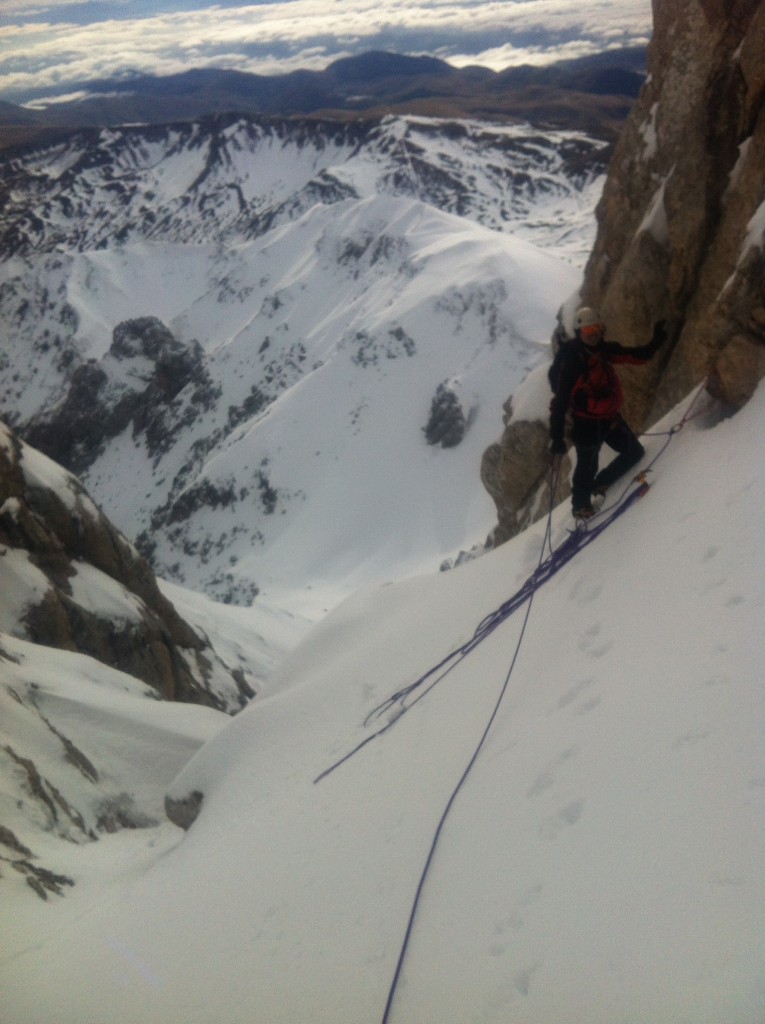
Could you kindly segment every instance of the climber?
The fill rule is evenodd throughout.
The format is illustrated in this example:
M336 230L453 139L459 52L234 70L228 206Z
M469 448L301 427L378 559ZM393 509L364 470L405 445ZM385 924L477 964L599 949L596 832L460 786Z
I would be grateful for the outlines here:
M655 324L651 343L631 348L604 339L605 327L598 313L589 307L581 307L574 316L575 338L560 345L548 375L553 392L550 408L550 451L554 458L565 454L564 429L567 412L572 416L571 438L576 452L576 463L572 480L572 508L575 518L590 518L595 512L592 503L593 495L601 497L612 483L636 464L644 454L643 446L620 414L623 401L621 385L612 364L620 363L643 364L653 356L666 339L666 324L662 321ZM598 472L599 451L604 442L619 454L611 463Z

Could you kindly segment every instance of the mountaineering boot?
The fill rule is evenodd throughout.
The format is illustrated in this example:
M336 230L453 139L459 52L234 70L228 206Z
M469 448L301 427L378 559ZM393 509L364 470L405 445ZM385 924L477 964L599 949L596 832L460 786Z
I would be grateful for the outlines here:
M591 504L587 504L572 510L573 517L577 520L587 520L596 514L596 509Z
M594 487L592 491L592 503L596 509L600 509L605 501L607 487Z

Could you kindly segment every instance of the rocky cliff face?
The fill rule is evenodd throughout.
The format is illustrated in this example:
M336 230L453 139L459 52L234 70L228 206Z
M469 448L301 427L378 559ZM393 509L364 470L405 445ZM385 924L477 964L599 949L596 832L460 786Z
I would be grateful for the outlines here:
M64 839L64 847L92 843L120 829L148 829L164 821L163 802L165 787L226 716L218 712L235 712L254 696L252 672L235 651L222 658L205 637L185 621L161 591L147 563L93 503L79 480L0 424L0 802L0 887L24 881L42 900L64 895L80 875L61 865L50 838ZM125 327L115 340L131 366L157 344L166 387L172 392L173 368L184 377L184 351L173 347L160 324L144 323ZM122 398L133 409L150 408L127 388ZM153 377L145 382L162 413L156 390L161 383ZM97 417L98 393L90 395L93 424ZM202 706L171 709L169 701Z
M677 324L675 346L667 365L650 377L643 374L631 381L632 405L641 420L664 412L706 375L715 394L736 408L747 401L765 371L765 248L765 5L759 0L736 0L727 3L699 0L678 5L654 4L654 35L649 54L650 75L615 153L599 210L599 234L584 277L583 296L600 307L615 337L642 340L651 321L665 315Z
M615 150L598 210L598 233L579 294L564 311L563 322L579 301L599 308L608 327L607 336L631 345L647 342L653 322L664 317L672 324L670 344L648 367L621 372L626 394L626 415L638 429L654 421L705 378L708 390L733 412L750 398L765 371L765 5L759 0L693 0L671 5L654 0L654 33L649 52L649 76ZM528 484L520 487L511 465L530 427L509 416L502 440L485 453L482 476L498 507L500 526L495 540L504 540L522 524L519 509L532 503L545 474L543 445L522 449ZM537 421L545 421L544 402L537 407Z
M171 446L177 433L189 424L195 412L208 408L219 394L210 382L202 349L197 341L182 345L157 317L148 316L122 322L114 328L111 347L102 359L83 362L72 372L62 401L52 409L44 411L32 419L25 430L26 441L75 473L82 474L109 442L130 426L134 435L144 437L149 454L154 458ZM184 414L180 411L179 394L188 386L189 400Z
M0 604L0 629L19 638L63 650L83 653L149 684L162 698L203 704L223 710L235 710L254 695L239 669L230 670L209 646L178 614L161 592L147 563L95 506L77 479L22 442L0 423L0 556L3 560L5 593Z

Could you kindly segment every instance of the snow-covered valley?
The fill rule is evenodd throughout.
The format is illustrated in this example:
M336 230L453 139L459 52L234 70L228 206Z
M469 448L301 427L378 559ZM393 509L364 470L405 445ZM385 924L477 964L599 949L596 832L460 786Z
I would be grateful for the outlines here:
M97 502L131 539L141 536L160 575L220 599L248 604L256 592L273 604L302 600L319 615L358 586L433 567L484 541L494 522L493 504L477 479L481 453L502 430L502 404L531 369L546 358L557 305L573 291L594 234L593 208L602 185L602 145L575 134L388 118L372 130L234 122L172 132L103 133L98 142L77 140L7 169L16 186L5 212L5 248L16 254L0 264L0 307L10 327L3 347L5 416L13 427L66 410L47 432L48 451L77 470ZM113 331L123 320L158 318L175 338L176 360L189 367L169 398L158 384L157 358L140 339L113 344ZM439 396L448 398L460 423L461 441L427 443L425 432ZM141 400L148 409L110 424L111 410ZM76 438L66 451L55 449L65 436ZM91 414L76 436L73 421Z

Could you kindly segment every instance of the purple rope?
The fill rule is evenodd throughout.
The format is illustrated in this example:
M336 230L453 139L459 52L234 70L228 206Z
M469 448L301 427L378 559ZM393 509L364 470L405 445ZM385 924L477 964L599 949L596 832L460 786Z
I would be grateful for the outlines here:
M566 565L577 553L590 544L634 503L648 488L648 484L640 484L618 503L601 521L586 529L578 528L570 532L567 538L542 561L517 592L481 621L468 641L453 650L413 682L392 694L370 712L364 722L365 726L397 705L401 706L401 711L381 728L372 733L320 774L313 782L318 783L375 739L381 736L396 724L399 718L424 697L478 646L523 605L530 601L537 590ZM407 698L421 689L415 698L407 703ZM542 552L547 541L547 535L543 542ZM550 516L548 516L548 532L550 528Z
M591 543L647 491L649 486L643 476L636 478L640 484L631 491L627 488L606 516L601 510L597 518L604 517L590 529L586 527L571 531L567 539L554 551L550 545L550 556L543 558L546 545L550 543L552 514L558 474L554 470L550 509L538 566L518 592L480 623L470 641L455 650L412 684L390 697L367 717L367 721L398 703L402 706L401 715L420 699L457 664L516 610L526 602L526 612L512 659L490 718L470 759L448 800L437 825L425 863L420 876L393 978L390 986L381 1024L388 1024L423 891L439 839L451 809L479 756L500 708L519 654L530 615L533 598L539 588L554 575L580 551ZM666 448L674 435L690 417L697 394L680 423L668 431L667 440L647 468L651 468ZM404 704L406 697L432 678L431 684L408 705ZM400 715L356 748L387 731ZM353 755L354 750L337 764Z
M597 513L586 527L570 531L566 540L557 549L552 549L551 540L552 511L559 481L560 463L558 459L552 473L550 506L538 566L518 591L481 621L468 641L451 652L412 683L392 694L365 717L365 726L398 704L402 709L391 721L367 737L340 759L320 774L313 782L319 782L373 740L388 731L400 717L420 700L502 623L533 597L534 593L580 551L591 543L647 491L648 486L645 482L630 491L632 480L613 504ZM643 436L666 436L666 440L643 472L649 472L664 452L673 438L689 420L701 414L703 410L693 411L705 387L706 379L701 384L680 421L668 430ZM422 687L426 688L407 704L406 699ZM544 559L545 547L550 548L550 554Z
M512 659L497 700L476 748L451 794L444 808L433 836L430 848L418 883L393 978L390 986L381 1024L388 1024L401 973L413 932L414 924L427 877L433 860L438 842L452 807L477 760L495 720L508 687L521 647L530 615L534 593L532 592Z
M416 917L428 874L435 855L437 845L451 809L476 762L492 728L504 698L519 655L530 616L534 596L539 588L580 550L591 542L642 495L649 489L647 483L641 483L615 511L591 532L579 529L571 533L568 539L545 560L541 560L536 570L519 592L479 625L474 637L485 638L518 607L523 603L527 603L526 611L512 658L502 686L488 721L477 745L456 785L448 799L435 830L427 857L419 879L392 981L390 986L381 1024L388 1024L406 956L413 932ZM548 518L547 531L551 530L552 504ZM542 544L540 559L544 553L547 536L547 532ZM554 499L555 488L551 492L551 504Z
M600 511L586 527L571 531L565 541L554 550L551 545L551 527L553 504L559 481L560 465L559 461L553 470L551 486L551 505L538 566L517 592L480 622L470 640L452 651L412 683L390 695L387 699L369 712L364 721L365 726L397 705L402 710L385 725L368 736L318 776L313 782L319 782L375 739L387 732L401 716L425 696L502 623L533 597L534 593L580 551L591 543L632 505L647 489L648 485L644 483L630 491L631 482L612 505ZM643 472L649 472L685 423L699 415L704 410L692 412L704 389L705 380L694 396L681 420L667 431L645 436L666 436L666 440ZM407 698L419 690L423 690L415 698L407 703ZM546 545L550 547L550 554L543 558Z

